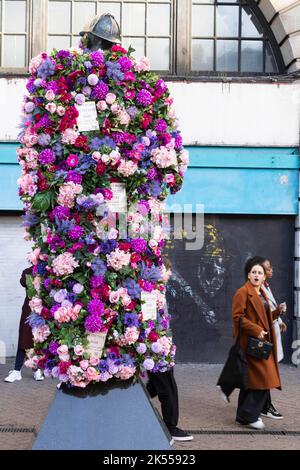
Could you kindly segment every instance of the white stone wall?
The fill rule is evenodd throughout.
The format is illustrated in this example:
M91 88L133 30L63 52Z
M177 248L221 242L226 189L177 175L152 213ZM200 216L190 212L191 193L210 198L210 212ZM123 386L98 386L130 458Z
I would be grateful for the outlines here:
M300 81L292 83L264 83L180 82L169 82L168 85L174 98L176 110L179 117L185 144L200 145L228 145L251 146L297 146L299 142L299 133L300 85ZM19 131L17 127L20 117L20 105L25 89L25 81L21 79L9 80L2 78L0 82L0 137L0 141L16 140Z
M10 216L0 215L0 296L1 300L0 305L0 357L4 355L11 356L15 354L18 340L18 329L21 310L25 295L25 291L19 282L22 270L29 265L26 259L27 253L32 250L30 243L24 241L23 236L24 229L21 227L22 219L18 216Z

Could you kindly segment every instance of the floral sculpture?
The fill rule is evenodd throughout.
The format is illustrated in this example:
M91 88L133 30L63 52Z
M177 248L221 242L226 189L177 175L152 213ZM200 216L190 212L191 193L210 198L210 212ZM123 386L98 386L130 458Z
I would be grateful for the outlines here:
M172 343L165 297L166 283L170 274L164 265L162 255L165 234L162 225L163 202L169 192L174 193L180 189L188 163L168 89L163 80L151 72L147 58L135 59L122 47L115 45L108 51L64 50L42 53L31 61L27 86L28 93L24 99L20 147L17 152L22 174L18 181L20 197L25 206L24 224L27 238L34 242L29 259L33 266L32 275L26 278L32 313L29 318L34 338L34 350L29 351L26 363L28 367L43 369L46 377L54 377L72 386L84 387L91 382L107 381L113 377L124 380L138 377L141 371L163 372L174 365L175 347ZM120 225L123 220L127 229L126 234L121 233ZM152 299L150 314L144 306ZM126 205L126 210L118 209L118 205Z

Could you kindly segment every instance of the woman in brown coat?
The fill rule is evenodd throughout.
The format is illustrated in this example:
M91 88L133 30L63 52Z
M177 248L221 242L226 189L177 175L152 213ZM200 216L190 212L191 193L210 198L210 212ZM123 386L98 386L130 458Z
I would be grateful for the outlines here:
M236 419L238 423L248 425L256 429L263 429L264 425L260 417L259 417L265 405L270 389L275 388L281 389L281 384L276 353L276 342L272 325L273 320L282 313L282 309L280 305L275 311L271 312L270 306L267 297L261 288L266 276L265 270L262 264L257 262L255 258L249 260L246 265L247 281L242 287L237 290L233 298L232 313L234 328L234 336L237 337L239 319L241 319L241 335L240 340L241 348L246 352L249 337L258 338L262 340L266 339L273 344L273 349L268 359L258 359L250 355L246 354L248 365L248 390L240 390L238 402L237 415Z
M4 379L6 383L7 382L11 383L17 380L22 380L21 369L25 360L26 352L25 354L26 349L30 349L33 348L33 341L32 330L30 326L26 321L31 312L31 309L29 305L29 299L26 294L22 308L22 312L19 325L19 333L17 353L16 357L14 370L10 371L8 376ZM26 275L32 274L32 268L30 267L23 270L20 280L22 287L26 288ZM43 380L44 378L40 370L37 370L34 374L35 380Z

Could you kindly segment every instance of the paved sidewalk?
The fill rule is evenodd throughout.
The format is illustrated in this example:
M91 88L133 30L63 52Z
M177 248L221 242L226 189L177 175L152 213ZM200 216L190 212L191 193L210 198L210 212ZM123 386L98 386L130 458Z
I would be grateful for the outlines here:
M232 396L231 404L226 404L221 400L215 385L221 370L222 366L205 364L178 364L175 368L175 374L178 385L180 405L180 427L194 433L194 440L190 442L176 443L173 450L214 449L300 449L300 368L284 365L280 366L283 388L281 392L276 390L272 392L273 402L284 416L284 420L278 421L265 418L266 430L259 432L238 426L234 423L237 399L237 390ZM22 381L9 384L2 381L12 367L12 359L6 365L0 365L0 449L31 449L35 436L41 425L54 396L56 389L56 381L49 379L39 382L34 381L30 370L24 368ZM153 403L160 410L159 402L154 398Z

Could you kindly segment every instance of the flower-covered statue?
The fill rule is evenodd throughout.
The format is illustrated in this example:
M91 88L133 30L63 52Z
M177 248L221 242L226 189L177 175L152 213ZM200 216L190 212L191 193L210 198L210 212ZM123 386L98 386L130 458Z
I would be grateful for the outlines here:
M142 369L154 372L165 371L174 365L175 347L172 343L165 297L166 283L170 273L163 264L164 230L162 224L163 202L169 192L174 193L180 189L188 161L166 84L151 71L147 57L136 60L121 45L114 45L108 50L52 50L51 54L43 53L32 59L24 104L23 129L20 138L21 145L17 152L22 174L18 181L20 196L25 206L24 226L34 245L29 258L33 266L33 275L26 279L32 312L29 319L33 332L35 348L28 355L26 364L30 367L43 369L45 374L77 387L84 387L91 382L107 381L111 378L127 379L138 376Z

